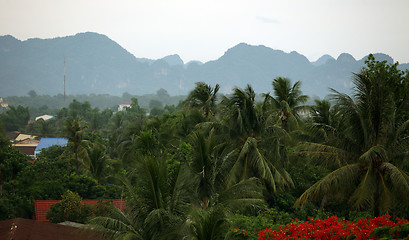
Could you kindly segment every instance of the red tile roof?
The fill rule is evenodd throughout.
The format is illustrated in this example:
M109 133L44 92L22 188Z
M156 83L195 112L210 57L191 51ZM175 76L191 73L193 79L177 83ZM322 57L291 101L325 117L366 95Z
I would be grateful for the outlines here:
M46 217L47 213L49 210L52 204L54 204L62 200L34 200L34 207L35 217L37 221L49 221ZM103 202L112 201L115 206L119 209L124 209L125 205L125 201L124 200L116 199L104 199ZM94 204L98 202L100 200L95 199L92 199L88 200L83 200L82 203L85 204Z

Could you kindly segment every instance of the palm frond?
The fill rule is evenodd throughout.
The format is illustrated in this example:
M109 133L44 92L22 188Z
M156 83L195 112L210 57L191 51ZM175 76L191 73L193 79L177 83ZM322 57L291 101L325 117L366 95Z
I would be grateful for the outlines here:
M338 167L343 166L348 163L353 156L346 151L340 148L334 146L323 144L307 142L302 144L298 147L298 154L303 155L307 155L312 156L315 160L319 160L321 164L322 163L329 167Z
M256 178L249 178L251 179L246 179L226 188L221 192L219 193L218 198L218 204L219 204L227 209L233 210L236 209L244 209L250 206L260 206L264 202L261 190L261 186Z
M203 240L220 240L224 239L229 223L228 219L224 213L221 209L216 208L206 211L199 209L194 209L189 215L184 225L183 229L188 239Z
M122 240L123 239L129 239L130 235L134 239L143 240L141 233L132 225L130 220L124 214L120 220L115 218L109 217L95 217L90 220L88 224L83 227L84 230L92 232L105 238Z
M388 213L389 211L392 207L393 200L392 197L393 196L387 185L383 176L381 175L380 174L381 186L379 186L381 189L381 194L380 198L381 198L380 204L381 206L380 210L385 213Z
M385 149L382 145L377 145L372 147L364 153L359 157L359 162L366 166L372 167L372 166L380 163L376 163L381 161L385 162L388 162L387 153Z
M296 207L304 205L309 200L318 200L325 195L332 193L338 193L346 189L350 189L353 185L354 187L357 177L357 173L361 170L361 166L355 163L343 166L330 173L324 177L304 192L296 201L294 206Z
M371 168L368 168L366 171L364 176L358 187L357 187L349 200L349 202L355 209L360 210L372 205L373 201L373 196L375 192L377 187L378 187L375 181L375 173L371 171Z
M392 190L400 195L402 195L402 193L406 193L409 192L409 177L408 173L402 170L390 163L386 162L384 162L380 167L380 169L384 172L385 178L386 176L392 187ZM400 196L407 201L409 200L407 193L403 195L407 197Z

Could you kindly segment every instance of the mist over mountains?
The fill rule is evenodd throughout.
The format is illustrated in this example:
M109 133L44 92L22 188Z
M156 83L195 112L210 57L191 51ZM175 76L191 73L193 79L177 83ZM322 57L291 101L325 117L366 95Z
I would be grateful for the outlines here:
M139 95L153 93L162 88L166 89L170 95L184 95L194 88L195 82L202 81L212 85L221 84L221 93L227 93L234 87L244 87L250 83L258 94L272 91L272 80L280 76L289 78L294 82L298 80L302 81L302 89L305 94L323 97L329 93L329 87L341 92L350 93L352 73L357 72L363 67L365 58L357 60L347 53L343 53L336 59L328 55L324 55L315 62L311 62L304 56L296 52L286 53L280 50L276 50L263 46L254 46L243 43L237 45L227 50L223 56L216 60L204 63L193 61L186 63L176 54L156 60L144 58L137 58L108 37L97 33L87 32L65 37L50 39L29 39L25 41L21 41L9 35L0 37L0 97L27 95L30 90L34 90L39 94L57 95L63 93L64 59L65 57L66 89L67 94L102 94L121 95L125 92ZM388 55L380 53L375 55L376 60L385 60L393 64L393 59ZM409 64L401 64L399 69L409 69Z

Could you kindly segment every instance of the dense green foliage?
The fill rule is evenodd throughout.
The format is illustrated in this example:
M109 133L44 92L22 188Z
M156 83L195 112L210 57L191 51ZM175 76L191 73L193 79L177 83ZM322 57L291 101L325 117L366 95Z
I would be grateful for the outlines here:
M10 106L9 108L4 114L0 115L0 120L2 120L4 124L4 128L8 131L12 131L23 130L27 123L30 118L30 115L28 107L24 107L20 105L16 106L18 107Z
M68 221L82 223L86 223L91 217L100 216L105 216L113 206L112 201L103 202L100 200L95 204L82 204L82 197L77 193L67 190L61 197L61 201L57 203L52 205L46 217L51 221L49 222L58 223Z
M409 149L409 74L398 70L397 66L375 61L370 55L366 67L354 76L354 95L350 96L334 91L328 100L316 100L314 106L305 106L307 97L301 93L300 82L293 83L287 78L277 78L272 81L273 94L264 94L264 101L257 101L256 94L251 86L233 89L232 95L218 95L219 87L197 82L196 87L178 107L169 107L152 100L150 114L140 107L137 98L132 98L131 108L118 112L93 108L89 102L72 101L67 108L60 109L53 120L37 122L25 129L41 136L60 136L69 139L68 147L52 147L45 151L31 164L27 163L27 158L10 148L1 131L1 183L4 188L1 199L2 219L17 216L35 199L59 199L68 190L77 198L125 198L127 206L124 212L114 208L107 210L108 214L90 219L88 227L110 239L180 239L184 237L191 239L222 239L235 226L254 232L269 227L287 224L295 218L306 221L308 217L321 218L332 215L353 220L387 213L403 217L409 216L409 198L399 193L409 191L409 166L407 156ZM65 208L62 203L53 207L55 221L61 221ZM75 213L71 220L85 221L90 212L78 203L77 210L83 209L86 214ZM18 203L7 211L12 200ZM158 95L167 96L162 90ZM10 115L7 111L1 119ZM31 97L38 97L31 91Z
M87 111L98 112L100 108L106 111L115 111L118 109L118 105L125 102L131 102L133 98L137 99L140 106L149 111L154 107L167 111L167 108L172 105L177 106L186 96L170 96L165 89L160 89L154 94L149 94L138 96L130 94L126 92L121 95L123 96L114 96L106 94L74 95L67 95L65 101L62 94L52 96L48 95L38 95L35 91L31 90L26 96L12 96L4 98L3 100L12 106L16 106L20 105L28 108L30 115L30 119L33 120L38 116L45 114L57 115L60 109L64 108L73 107L78 110L81 108ZM0 108L0 113L5 110ZM87 105L88 109L83 107L83 106ZM90 109L92 105L95 109Z

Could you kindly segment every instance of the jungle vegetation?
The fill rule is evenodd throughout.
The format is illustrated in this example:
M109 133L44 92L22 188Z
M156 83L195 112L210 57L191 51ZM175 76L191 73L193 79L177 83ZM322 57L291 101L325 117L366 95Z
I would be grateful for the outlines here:
M229 96L217 93L220 87L198 82L194 90L179 104L164 107L157 103L148 110L139 106L137 98L132 98L131 108L118 112L108 109L93 108L89 102L72 101L68 107L56 110L56 117L48 121L39 120L29 125L24 124L30 117L30 108L21 106L12 107L1 114L0 149L0 219L32 216L32 201L36 199L60 199L81 198L86 199L125 198L127 208L123 211L110 207L102 214L95 214L87 218L81 217L88 227L110 239L224 239L230 230L238 227L253 231L290 222L294 217L304 221L309 217L320 218L333 215L348 219L378 216L384 213L409 218L409 195L403 193L409 192L409 73L397 69L398 64L377 61L370 54L364 68L352 76L354 94L350 96L332 89L327 98L307 105L308 96L302 94L300 82L294 82L284 77L274 78L270 89L259 98L250 85L243 89L235 88ZM12 148L3 129L18 130L41 137L65 137L70 141L67 147L52 147L44 151L32 164L27 162L27 157Z

